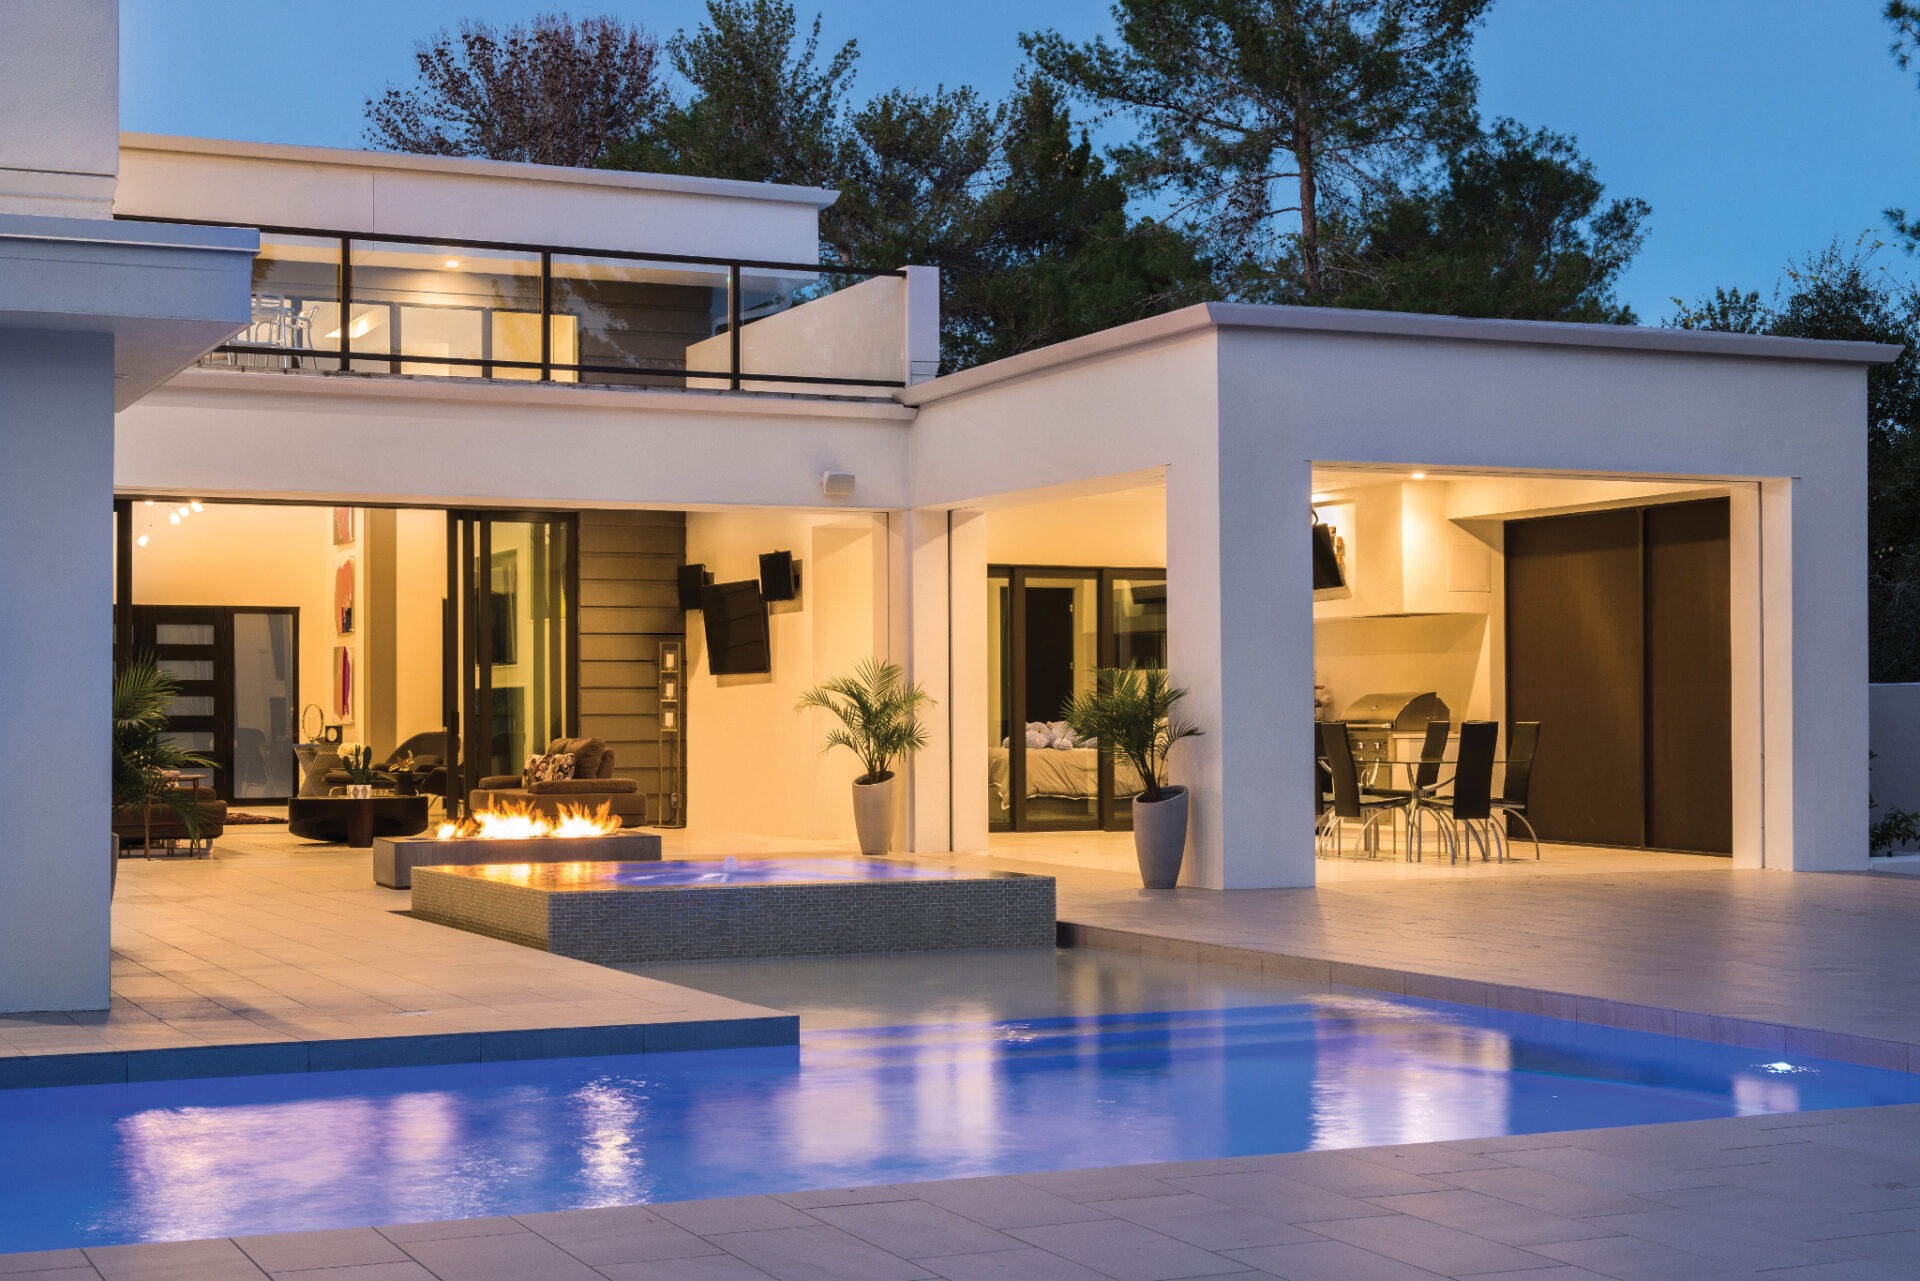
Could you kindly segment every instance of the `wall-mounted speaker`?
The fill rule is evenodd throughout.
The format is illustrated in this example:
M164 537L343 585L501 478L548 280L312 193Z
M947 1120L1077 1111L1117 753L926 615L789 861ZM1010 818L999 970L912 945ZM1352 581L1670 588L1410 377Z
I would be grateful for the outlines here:
M845 500L853 497L856 477L852 472L828 471L821 476L821 491L824 498L830 500Z
M800 588L800 570L790 551L776 551L761 554L759 558L759 574L762 597L768 601L790 601L798 596Z
M713 582L713 576L703 564L696 563L681 566L677 575L677 594L679 606L682 610L700 609L705 588Z

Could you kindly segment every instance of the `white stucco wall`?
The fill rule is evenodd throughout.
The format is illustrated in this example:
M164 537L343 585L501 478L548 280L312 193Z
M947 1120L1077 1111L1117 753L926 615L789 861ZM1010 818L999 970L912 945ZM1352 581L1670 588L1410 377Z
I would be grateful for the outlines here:
M743 182L349 150L130 134L121 137L114 214L359 233L432 237L809 264L818 261L818 212L836 198L832 191Z
M1872 753L1871 791L1877 807L1873 815L1877 818L1896 808L1912 812L1920 811L1920 683L1874 684L1869 687L1870 711L1870 745Z
M102 1009L108 1005L110 684L112 668L112 541L107 509L112 482L113 339L110 334L0 329L0 533L17 554L0 557L0 669L7 673L7 732L0 735L0 772L16 780L40 780L10 800L0 838L0 1011Z
M6 93L5 128L0 130L0 213L109 218L118 160L118 0L8 0L0 6L0 82Z
M632 505L680 509L704 506L826 507L819 480L827 469L854 472L857 492L845 507L884 509L905 504L909 411L894 404L433 379L351 378L193 370L119 416L115 479L123 490L196 496L269 496L450 506L511 504L561 508Z
M801 595L796 601L770 603L771 672L717 677L709 669L700 614L688 614L686 726L689 825L703 832L852 842L851 782L861 771L856 757L840 748L824 753L821 743L834 722L827 713L795 710L803 691L822 681L850 674L857 663L872 654L884 657L887 644L886 531L885 517L780 511L692 512L687 517L686 561L705 565L718 582L756 578L760 553L791 550L801 568Z

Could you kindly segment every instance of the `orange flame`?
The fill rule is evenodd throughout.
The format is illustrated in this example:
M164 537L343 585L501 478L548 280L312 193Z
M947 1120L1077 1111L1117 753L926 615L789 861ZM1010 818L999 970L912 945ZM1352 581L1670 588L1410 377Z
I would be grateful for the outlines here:
M550 818L534 809L529 802L510 802L500 807L476 812L462 823L444 822L436 829L436 839L518 840L540 838L570 839L615 834L621 830L621 822L605 801L595 810L573 805L560 805L556 818Z

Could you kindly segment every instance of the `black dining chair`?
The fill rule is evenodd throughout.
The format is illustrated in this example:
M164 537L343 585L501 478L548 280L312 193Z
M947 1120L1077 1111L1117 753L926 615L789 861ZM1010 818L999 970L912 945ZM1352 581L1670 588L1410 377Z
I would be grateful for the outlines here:
M1339 856L1342 851L1345 824L1353 822L1360 824L1360 844L1367 857L1378 857L1379 847L1378 821L1390 811L1407 803L1404 799L1374 796L1362 790L1352 749L1348 725L1344 722L1323 722L1320 727L1326 766L1331 778L1332 804L1320 817L1316 831L1316 854L1323 857Z
M1509 815L1519 820L1529 836L1536 851L1536 862L1542 857L1540 839L1527 814L1532 770L1538 747L1541 722L1513 722L1509 736L1505 774L1501 794L1491 802L1494 809L1502 818Z
M1490 860L1493 849L1498 848L1500 861L1506 861L1505 847L1493 819L1492 778L1499 726L1493 721L1468 721L1461 725L1452 789L1444 815L1451 832L1454 858L1463 852L1471 862L1471 852L1464 842L1477 839L1484 861Z
M1421 839L1423 811L1431 811L1441 780L1445 752L1452 730L1452 722L1448 720L1429 720L1426 725L1419 762L1414 766L1406 787L1386 786L1368 787L1364 790L1371 796L1400 801L1408 831L1405 849L1410 860L1422 858ZM1450 840L1446 827L1436 824L1444 839Z

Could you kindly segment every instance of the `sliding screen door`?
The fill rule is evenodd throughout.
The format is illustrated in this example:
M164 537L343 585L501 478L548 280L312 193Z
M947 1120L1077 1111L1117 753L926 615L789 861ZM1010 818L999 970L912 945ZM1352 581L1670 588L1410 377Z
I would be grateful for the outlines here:
M1731 851L1731 693L1729 504L1718 499L1508 522L1506 529L1508 720L1543 724L1528 813L1544 839L1578 843L1722 853Z

